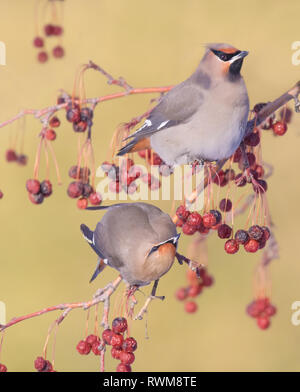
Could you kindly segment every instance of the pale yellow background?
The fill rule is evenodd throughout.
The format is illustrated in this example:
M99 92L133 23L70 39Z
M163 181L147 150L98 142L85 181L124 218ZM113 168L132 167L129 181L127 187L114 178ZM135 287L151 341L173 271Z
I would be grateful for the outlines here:
M71 90L78 65L92 59L117 76L123 75L130 84L137 87L174 84L183 80L194 70L203 53L202 43L224 41L250 52L243 69L252 104L275 98L300 79L300 67L291 64L291 43L300 39L299 22L300 4L298 0L231 1L169 0L71 0L65 0L64 45L67 53L64 59L41 65L35 61L36 50L31 45L34 34L34 0L0 0L0 38L7 46L7 65L0 68L0 122L10 118L21 108L42 108L55 102L58 88ZM252 297L251 284L254 267L259 258L259 254L245 256L244 251L233 257L224 254L223 243L214 237L209 240L210 269L216 279L216 285L198 298L199 310L195 315L184 314L182 305L174 300L174 289L185 282L185 269L176 264L160 284L159 293L167 296L166 301L153 303L148 322L150 340L144 340L145 322L133 322L132 331L139 344L133 369L137 371L251 371L298 371L300 367L300 328L291 324L291 303L300 299L299 188L298 178L300 117L295 116L286 136L277 139L265 134L263 142L264 158L274 164L274 175L269 182L269 199L280 247L281 259L272 263L273 301L280 309L269 331L258 330L253 320L245 315L245 306ZM29 165L24 168L4 162L10 131L16 129L16 124L1 130L1 165L0 186L6 195L0 203L1 216L0 237L0 299L6 303L8 319L62 302L89 299L96 289L104 285L116 274L108 270L91 286L88 282L97 259L80 235L79 226L83 221L93 228L101 214L76 210L74 201L66 198L67 170L76 160L76 139L70 125L63 121L55 146L64 182L62 187L54 186L54 195L41 206L35 206L27 200L24 181L31 176L40 123L28 116L25 148L30 157ZM41 353L48 327L57 314L52 313L13 327L6 333L1 361L14 371L33 371L33 359ZM110 138L116 126L147 109L150 96L136 96L106 103L98 107L95 115L94 142L97 164L105 159ZM95 371L99 368L96 356L81 357L74 348L84 334L85 314L77 309L68 316L58 331L56 368L60 371ZM119 90L106 85L102 75L91 72L86 76L87 96L97 96ZM118 361L108 359L107 370L114 370ZM180 244L180 252L185 253L188 242L184 239ZM165 202L158 205L168 210L170 205Z

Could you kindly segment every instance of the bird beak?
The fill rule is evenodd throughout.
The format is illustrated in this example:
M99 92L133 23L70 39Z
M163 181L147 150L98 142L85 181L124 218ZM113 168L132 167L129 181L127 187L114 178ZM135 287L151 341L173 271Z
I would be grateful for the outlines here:
M233 57L232 58L230 61L230 63L232 63L236 61L237 60L242 59L248 55L250 53L247 51L241 51L240 53Z

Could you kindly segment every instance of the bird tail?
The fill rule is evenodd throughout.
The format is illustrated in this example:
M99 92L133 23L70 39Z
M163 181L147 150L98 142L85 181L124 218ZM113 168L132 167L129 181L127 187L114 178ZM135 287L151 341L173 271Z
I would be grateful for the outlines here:
M97 266L90 280L90 283L103 271L106 266L106 265L103 260L99 258L98 261Z
M93 231L90 230L85 224L81 224L80 227L82 233L87 242L91 244L93 243Z

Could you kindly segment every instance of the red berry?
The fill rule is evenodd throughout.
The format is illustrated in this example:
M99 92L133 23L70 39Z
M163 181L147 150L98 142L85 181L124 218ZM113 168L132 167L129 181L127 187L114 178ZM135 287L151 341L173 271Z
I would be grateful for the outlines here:
M186 223L191 226L196 227L197 230L200 226L202 222L202 218L200 214L197 212L192 212L188 217Z
M41 371L43 372L52 372L53 370L53 368L51 362L48 360L44 361L46 362L45 368Z
M113 331L109 329L107 329L102 332L102 339L106 345L107 344L110 345L111 343L112 336L114 335Z
M35 194L29 193L28 192L28 196L30 200L32 203L37 205L42 203L44 199L44 197L42 193Z
M117 333L113 333L111 340L111 345L119 348L122 347L123 341L123 336L121 334Z
M118 333L122 333L126 331L128 327L127 321L126 318L122 317L117 317L119 318L115 318L112 323L112 331L117 334Z
M54 47L52 51L53 56L56 58L62 58L64 55L64 51L63 47L58 45L59 46Z
M265 312L266 316L270 317L276 314L277 310L275 306L270 304L271 305L269 305L265 308Z
M92 346L92 351L95 355L99 355L101 354L101 350L99 349L100 343L101 342L97 342L97 341L93 343Z
M249 236L247 232L248 231L242 230L238 230L235 234L235 240L240 244L244 244L249 240Z
M252 225L248 230L249 237L258 241L264 236L264 232L261 227L257 225Z
M268 328L270 324L269 318L267 317L258 317L257 320L257 324L260 329L264 330Z
M210 210L210 213L213 214L216 219L216 225L214 225L214 226L218 225L221 221L222 220L222 216L221 213L217 210Z
M259 185L253 184L253 190L257 193L265 193L267 191L268 187L267 183L266 181L261 179L258 179L256 180L258 184Z
M34 365L35 369L41 372L45 368L47 363L46 364L46 360L42 357L37 357L34 362Z
M287 130L287 125L286 123L281 121L276 121L272 126L272 128L275 134L281 136L285 134Z
M178 300L182 301L187 298L188 294L187 289L185 288L180 288L176 291L175 296Z
M120 348L112 347L111 352L111 356L115 359L120 359L120 355L122 351L122 349Z
M78 177L80 178L82 173L82 171L83 170L79 169L79 173L78 171L78 167L74 165L75 166L72 166L69 170L68 174L71 178L76 179L77 177L77 173L78 173Z
M176 212L176 216L177 214L178 218L184 221L186 221L188 217L190 214L190 213L186 208L184 205L181 205L177 208Z
M89 123L82 121L77 122L79 123L73 123L73 129L75 132L82 133L86 131L88 124Z
M137 342L133 337L129 337L125 339L122 346L122 350L126 352L134 352L137 348Z
M251 239L244 245L244 248L247 252L254 253L259 249L259 242L257 240Z
M85 340L86 342L92 346L94 343L98 343L99 346L100 342L100 338L97 336L93 334L89 335L88 335Z
M242 156L242 152L240 148L238 148L235 152L233 157L233 161L236 163L239 162Z
M50 127L54 127L55 128L60 126L60 121L58 117L54 116L50 119L49 123Z
M40 182L38 180L34 179L28 179L26 183L26 188L29 193L34 194L38 194L40 191Z
M245 138L244 141L246 145L254 147L258 145L260 142L260 137L258 132L253 132Z
M102 199L100 193L96 192L92 192L89 197L89 200L90 204L96 206L96 205L100 205L102 201Z
M250 317L257 318L261 313L261 311L257 305L257 301L252 301L247 307L246 309L247 313Z
M256 178L260 178L264 176L264 170L262 166L260 165L256 165L255 169L256 177Z
M18 158L16 152L14 150L10 149L6 151L6 160L9 162L17 161Z
M22 154L21 154L17 156L17 163L20 165L25 166L27 164L28 158L26 155Z
M82 195L83 197L88 198L93 191L93 189L91 185L87 183L86 182L83 186L83 190Z
M131 352L129 352L121 351L119 359L124 364L129 365L133 363L135 359L135 355Z
M4 196L2 191L0 191L0 199L4 198L2 197Z
M40 48L44 46L44 42L43 38L39 37L35 37L33 43L34 46L38 48Z
M187 313L194 313L196 312L198 307L196 303L193 301L188 301L184 304L184 308Z
M69 183L69 185L67 191L69 197L73 198L77 198L81 196L83 191L83 186L82 182L76 181Z
M42 51L38 53L38 61L41 63L45 63L48 59L48 54L44 51Z
M249 164L251 167L255 164L256 160L256 158L254 154L250 152L249 152L246 154L248 159Z
M79 354L84 355L88 355L90 353L91 349L91 345L85 341L83 340L82 340L77 344L76 348L79 353Z
M208 213L204 214L202 219L204 227L209 228L216 225L216 217L211 213Z
M218 229L218 234L219 238L223 239L228 238L230 238L232 232L232 228L226 224L221 224Z
M120 363L117 367L116 371L119 372L130 372L132 371L130 365L125 365L127 364Z
M81 197L83 198L79 198L77 201L77 207L80 209L86 209L88 205L88 201L87 198Z
M184 223L182 227L182 230L184 234L189 235L193 235L197 230L198 229L194 226L190 226L188 223Z
M49 36L53 34L54 32L54 26L50 24L48 24L44 26L44 31L46 36Z
M58 36L62 35L63 31L63 28L61 26L57 25L55 25L54 27L53 25L52 34Z
M52 129L47 129L45 135L46 139L52 141L56 139L56 132Z
M0 364L0 372L7 372L7 368L4 364Z
M74 123L78 123L80 120L81 119L80 114L80 109L76 106L68 109L66 113L66 119L70 122Z
M202 289L202 285L200 284L196 284L198 285L191 285L188 289L188 296L193 298L194 297L198 296L201 293Z
M232 203L230 199L222 199L220 202L219 207L221 211L225 212L229 212L232 208Z
M48 180L44 180L40 185L40 190L44 197L47 197L51 195L52 193L52 185L50 181Z
M246 185L247 181L245 177L244 177L242 173L239 173L235 178L235 183L238 187L242 187Z
M237 241L233 239L226 241L225 246L225 251L229 254L235 254L239 249L239 245Z
M202 282L203 286L208 287L212 286L214 282L214 280L212 276L208 275L204 275L202 278Z

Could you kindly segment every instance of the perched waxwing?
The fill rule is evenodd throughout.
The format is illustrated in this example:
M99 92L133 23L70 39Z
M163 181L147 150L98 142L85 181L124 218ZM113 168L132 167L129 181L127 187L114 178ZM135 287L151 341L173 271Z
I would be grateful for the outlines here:
M152 205L140 202L141 203L125 203L108 206L92 207L88 209L95 210L107 209L107 211L93 232L84 223L80 227L84 237L99 257L97 267L91 279L94 280L97 276L107 265L117 270L125 281L131 286L144 286L155 280L156 288L158 279L166 273L171 267L174 261L175 255L180 262L180 255L176 252L179 235L176 230L176 227L169 215Z
M247 91L244 81L240 73L244 58L249 52L241 51L228 44L223 43L207 44L205 53L197 69L188 79L172 88L160 101L150 114L141 128L127 138L132 140L119 151L118 156L148 148L152 148L168 165L183 164L189 164L195 161L217 161L229 158L239 146L244 137L249 110L249 103Z

